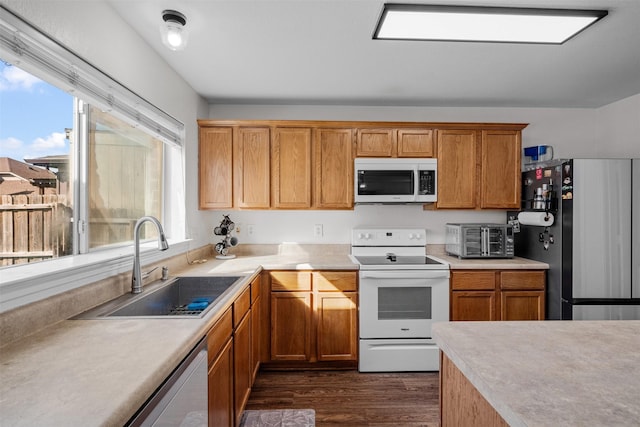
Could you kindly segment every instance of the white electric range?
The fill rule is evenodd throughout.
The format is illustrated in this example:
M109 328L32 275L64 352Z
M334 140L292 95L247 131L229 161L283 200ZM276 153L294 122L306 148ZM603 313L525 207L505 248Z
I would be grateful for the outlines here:
M447 262L426 254L426 230L413 228L358 228L352 230L351 259L359 265L360 300L359 305L359 372L439 371L439 350L431 335L431 328L434 322L449 320L449 266Z

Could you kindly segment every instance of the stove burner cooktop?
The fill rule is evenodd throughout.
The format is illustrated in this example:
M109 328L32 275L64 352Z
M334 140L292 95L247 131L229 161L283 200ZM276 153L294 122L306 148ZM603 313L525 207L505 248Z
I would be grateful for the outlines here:
M380 270L395 269L428 270L449 270L449 265L445 262L429 256L418 256L396 255L391 255L386 256L352 255L354 261L360 265L360 270Z
M354 256L360 265L443 265L447 265L436 260L426 256L397 256L392 254L387 256Z

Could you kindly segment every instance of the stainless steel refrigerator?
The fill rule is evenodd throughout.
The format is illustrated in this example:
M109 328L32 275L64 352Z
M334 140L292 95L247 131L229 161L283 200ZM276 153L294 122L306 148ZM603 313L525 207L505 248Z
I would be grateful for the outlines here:
M554 217L553 225L527 225L515 222L519 212L507 212L507 220L516 226L515 241L515 255L548 263L546 311L547 319L581 320L640 319L640 159L569 159L529 165L522 175L522 212L551 213ZM526 222L538 224L530 219Z

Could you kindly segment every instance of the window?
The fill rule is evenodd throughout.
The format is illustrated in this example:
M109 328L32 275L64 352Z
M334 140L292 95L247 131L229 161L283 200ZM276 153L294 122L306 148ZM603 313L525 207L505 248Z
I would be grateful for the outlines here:
M138 127L134 127L109 113L64 93L15 66L0 64L0 91L11 90L16 81L38 82L36 89L21 91L16 87L12 96L3 101L3 107L13 112L11 116L3 114L0 124L0 172L3 176L0 186L3 207L0 219L4 229L0 259L0 267L44 260L79 253L132 241L134 225L138 218L147 215L163 220L163 178L164 142ZM146 223L142 230L142 238L154 236L155 228ZM22 141L28 133L22 131L42 128L41 135L32 135L32 141ZM78 194L79 206L87 205L86 218L82 211L74 210L74 194ZM87 227L73 227L74 223L87 224ZM77 128L67 127L74 122L78 124ZM35 149L38 156L29 155Z
M89 126L88 161L88 241L89 249L130 241L133 237L133 228L138 218L148 214L162 220L163 182L163 142L93 106L89 106L88 117ZM144 227L150 227L148 231L153 233L155 228L148 222ZM148 232L143 227L142 233Z
M138 218L147 215L155 216L162 222L171 247L160 255L157 250L142 253L142 263L151 263L187 250L184 232L184 179L182 146L184 135L184 125L117 82L19 18L0 5L0 91L6 89L4 76L13 73L25 84L39 84L33 95L49 92L60 95L61 103L37 111L3 95L1 106L3 120L18 120L18 116L32 114L26 121L28 128L36 128L35 124L53 119L50 130L28 140L39 139L48 151L28 153L28 160L12 151L21 141L0 129L0 228L2 232L0 239L0 312L66 291L131 269L133 229ZM154 239L157 231L151 226L142 230L141 238ZM2 184L12 180L23 187L4 192ZM18 222L27 226L17 229ZM15 197L19 203L8 202Z

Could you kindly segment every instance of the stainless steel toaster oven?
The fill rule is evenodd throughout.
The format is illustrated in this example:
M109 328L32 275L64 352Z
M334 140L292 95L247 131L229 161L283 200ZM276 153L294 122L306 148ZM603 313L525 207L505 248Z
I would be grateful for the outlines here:
M446 226L446 252L450 255L456 256L460 258L512 258L514 255L514 239L512 226L507 224L458 223L448 223Z

